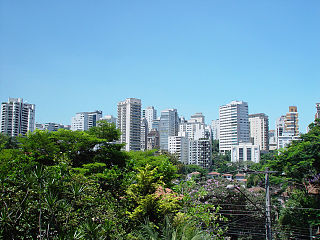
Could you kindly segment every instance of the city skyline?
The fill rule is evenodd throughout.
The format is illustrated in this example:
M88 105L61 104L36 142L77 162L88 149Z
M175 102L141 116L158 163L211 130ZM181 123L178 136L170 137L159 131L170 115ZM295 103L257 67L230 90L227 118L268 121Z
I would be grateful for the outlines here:
M142 100L142 109L152 105L159 111L174 108L178 110L179 115L188 118L194 113L201 112L205 115L207 124L219 117L219 107L235 100L249 102L249 114L264 113L269 116L269 129L275 129L276 119L285 114L289 106L297 106L299 114L299 129L304 134L308 125L313 121L316 110L315 103L319 102L320 76L319 68L320 64L320 33L317 29L320 22L320 2L311 0L307 3L299 1L270 1L266 2L240 1L225 2L211 1L196 2L190 1L174 1L152 2L148 1L102 2L89 3L74 1L48 3L41 1L16 2L5 0L1 2L0 15L2 43L0 47L0 91L1 101L5 101L10 97L14 98L21 97L26 101L36 105L36 121L40 123L55 122L70 125L72 116L77 112L101 110L105 114L117 116L117 103L126 98L137 98Z

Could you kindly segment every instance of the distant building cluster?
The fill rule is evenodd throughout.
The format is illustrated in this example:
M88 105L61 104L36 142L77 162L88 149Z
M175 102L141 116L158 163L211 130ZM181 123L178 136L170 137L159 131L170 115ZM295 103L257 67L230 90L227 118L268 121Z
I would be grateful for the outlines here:
M12 136L23 135L36 129L50 131L56 131L60 129L70 129L74 131L85 131L97 125L99 120L104 120L115 125L122 132L119 142L125 144L124 150L129 151L148 150L155 149L173 154L182 162L186 164L195 164L208 169L212 163L212 140L219 140L219 153L230 154L232 162L252 161L256 163L260 161L260 153L278 149L284 148L293 141L299 139L299 114L296 106L289 106L288 112L277 119L274 130L269 130L269 117L263 113L249 114L248 103L243 101L234 101L219 107L219 119L212 120L210 125L205 124L205 116L201 113L196 113L187 120L182 116L178 115L177 109L166 109L161 111L159 117L154 106L149 106L142 110L142 100L134 98L128 98L118 103L117 108L117 117L110 115L102 116L102 111L98 110L91 112L78 112L71 118L71 125L65 125L58 123L35 123L35 105L23 102L23 98L9 98L8 102L1 102L1 119L0 132ZM315 119L320 118L320 103L316 103L316 110Z

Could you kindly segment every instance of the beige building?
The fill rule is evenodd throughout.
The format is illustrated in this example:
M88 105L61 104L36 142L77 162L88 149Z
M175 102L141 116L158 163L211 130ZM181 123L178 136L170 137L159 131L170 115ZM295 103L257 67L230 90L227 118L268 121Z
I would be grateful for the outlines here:
M285 126L285 132L291 133L294 136L298 136L299 134L299 125L297 107L295 106L289 106L289 111L286 115L284 120Z
M257 113L259 114L252 114L248 116L249 120L250 128L250 137L251 141L254 145L258 145L260 146L260 150L268 151L269 149L269 122L268 117L266 114L262 113Z

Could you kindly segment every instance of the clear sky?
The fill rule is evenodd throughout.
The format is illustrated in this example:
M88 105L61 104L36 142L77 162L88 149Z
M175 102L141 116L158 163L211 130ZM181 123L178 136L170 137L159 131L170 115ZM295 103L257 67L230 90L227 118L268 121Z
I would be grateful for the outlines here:
M7 101L8 97L22 97L30 103L36 104L36 121L41 123L52 122L70 124L71 118L76 112L102 110L104 115L111 114L116 115L116 103L130 97L141 98L144 107L152 105L160 111L167 108L177 108L179 113L187 118L196 112L204 112L207 124L218 117L219 106L234 100L248 101L250 113L266 113L270 118L270 129L274 129L275 119L287 112L289 104L298 106L300 122L300 130L304 133L308 124L313 121L315 112L315 103L320 101L320 0L270 0L266 1L210 0L122 0L59 0L55 1L33 0L0 0L0 101Z

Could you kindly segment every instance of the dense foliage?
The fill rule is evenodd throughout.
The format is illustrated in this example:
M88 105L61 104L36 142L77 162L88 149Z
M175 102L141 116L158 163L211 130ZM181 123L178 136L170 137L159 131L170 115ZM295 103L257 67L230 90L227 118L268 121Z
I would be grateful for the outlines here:
M175 165L173 160L167 155L158 155L154 152L125 152L121 150L124 145L114 142L119 138L120 134L113 125L101 121L98 126L85 132L62 130L56 132L38 131L29 134L25 137L13 138L0 135L0 239L157 239L152 236L164 239L206 239L219 238L223 231L214 224L219 215L213 207L210 211L210 218L201 218L201 211L208 213L209 209L203 208L197 215L193 210L196 206L196 202L186 200L187 196L172 189L178 185L174 181L178 176L179 165Z

